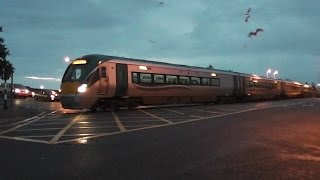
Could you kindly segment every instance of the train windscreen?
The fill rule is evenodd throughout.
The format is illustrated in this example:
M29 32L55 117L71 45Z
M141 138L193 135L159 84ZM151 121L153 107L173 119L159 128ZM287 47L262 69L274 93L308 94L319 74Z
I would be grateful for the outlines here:
M65 73L63 77L62 82L72 82L76 81L80 82L84 81L89 73L96 67L97 63L93 62L88 62L84 60L78 60L76 61L75 61L71 64L70 64Z

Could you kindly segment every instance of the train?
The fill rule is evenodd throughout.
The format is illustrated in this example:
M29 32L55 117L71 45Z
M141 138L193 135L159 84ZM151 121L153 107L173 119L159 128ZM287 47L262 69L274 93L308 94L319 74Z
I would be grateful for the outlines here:
M224 70L191 66L146 60L96 54L88 54L71 61L64 74L60 86L62 107L66 109L88 109L95 112L98 108L103 109L111 108L117 110L122 107L133 108L143 105L179 104L202 103L230 103L240 101L265 100L271 100L285 98L289 98L308 97L312 96L314 89L307 84L289 80L274 79L256 75Z

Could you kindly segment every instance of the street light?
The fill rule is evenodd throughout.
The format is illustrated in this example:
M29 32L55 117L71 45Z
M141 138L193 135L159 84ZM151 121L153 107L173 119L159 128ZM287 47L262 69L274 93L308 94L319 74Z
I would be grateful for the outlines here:
M66 57L64 58L65 62L69 62L70 60L70 58L68 57Z
M271 73L271 69L268 69L266 73L268 79L268 74Z
M40 89L44 89L44 86L42 85L41 84Z
M275 77L276 73L277 75L278 73L277 69L273 74L274 75L274 79L277 79Z

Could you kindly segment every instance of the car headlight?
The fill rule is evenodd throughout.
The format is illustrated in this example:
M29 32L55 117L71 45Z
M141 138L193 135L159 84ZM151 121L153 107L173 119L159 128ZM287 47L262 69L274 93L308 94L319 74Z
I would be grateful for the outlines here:
M21 92L20 89L15 89L15 91L14 89L15 93L20 93Z
M85 92L87 88L87 84L82 84L82 85L77 88L79 89L77 89L79 93L81 93Z
M29 93L29 90L27 90L24 92Z

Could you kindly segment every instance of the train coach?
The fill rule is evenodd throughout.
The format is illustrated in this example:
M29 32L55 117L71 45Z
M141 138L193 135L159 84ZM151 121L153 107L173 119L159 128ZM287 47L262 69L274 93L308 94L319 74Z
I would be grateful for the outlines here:
M112 108L117 109L122 106L133 108L142 105L176 104L179 103L201 103L224 102L234 102L238 100L263 99L274 99L280 97L292 97L301 96L303 89L303 85L299 83L265 78L253 75L229 71L173 64L153 61L92 54L83 56L72 61L68 67L63 77L61 85L61 99L62 107L68 109L89 109L93 111L99 108Z

